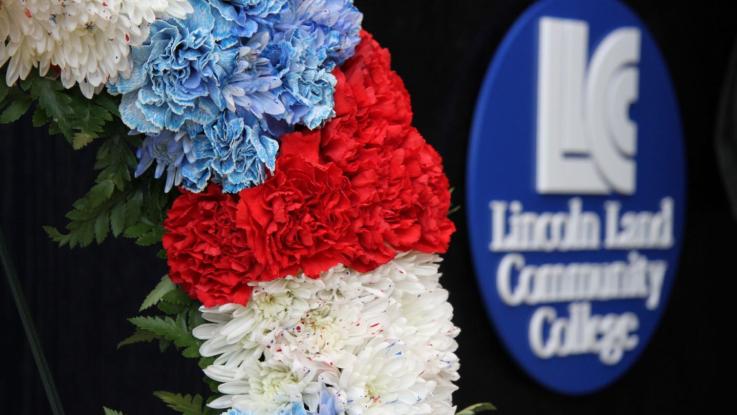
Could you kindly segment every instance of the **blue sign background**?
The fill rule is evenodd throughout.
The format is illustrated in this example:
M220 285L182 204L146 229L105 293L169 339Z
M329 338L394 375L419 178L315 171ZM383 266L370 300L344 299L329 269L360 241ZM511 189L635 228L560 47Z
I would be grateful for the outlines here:
M650 34L639 19L626 7L613 0L552 0L538 3L526 11L509 32L499 48L487 73L477 104L468 156L467 185L467 212L475 269L488 312L506 348L527 373L547 387L566 394L584 394L600 389L617 379L633 364L648 342L662 313L675 277L683 232L685 169L682 134L677 103L664 61ZM511 307L502 302L496 288L496 271L500 260L508 252L490 252L489 247L491 232L489 205L490 200L521 201L526 211L567 211L570 197L581 197L584 211L593 211L604 219L603 203L608 200L620 201L623 211L659 211L661 198L672 197L674 201L674 228L675 246L668 250L637 250L651 260L666 260L668 266L659 307L648 311L643 300L591 301L592 314L635 312L639 318L638 345L613 366L603 365L596 354L590 354L542 359L533 354L528 341L528 325L533 312L540 306L523 305ZM588 59L605 36L622 27L635 27L641 30L641 53L639 65L639 98L630 110L630 117L637 124L636 193L628 197L616 194L596 196L572 195L541 195L535 191L538 45L538 22L541 17L557 17L587 21L589 26ZM596 251L560 252L524 252L526 264L626 261L629 250L603 250ZM567 315L568 303L549 304L561 315Z

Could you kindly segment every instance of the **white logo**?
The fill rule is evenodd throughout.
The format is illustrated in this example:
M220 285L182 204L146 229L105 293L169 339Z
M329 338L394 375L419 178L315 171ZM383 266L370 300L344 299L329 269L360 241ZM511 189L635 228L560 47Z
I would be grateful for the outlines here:
M636 153L637 126L629 117L630 106L638 99L638 82L639 72L636 66L640 59L640 30L628 27L617 29L608 35L596 49L587 68L588 26L585 21L545 17L539 22L539 61L537 139L537 192L549 194L607 194L613 192L632 195L635 191L636 167L634 157Z

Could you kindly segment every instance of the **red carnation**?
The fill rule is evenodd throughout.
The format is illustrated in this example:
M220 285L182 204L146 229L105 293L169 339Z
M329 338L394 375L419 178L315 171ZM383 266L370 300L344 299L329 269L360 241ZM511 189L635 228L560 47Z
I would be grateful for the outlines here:
M357 213L351 203L352 191L348 180L336 165L318 163L318 141L307 138L291 141L283 146L277 162L275 174L262 185L241 191L236 224L245 231L251 243L250 247L256 258L264 267L262 279L266 280L297 274L300 270L311 277L318 277L320 273L340 263L347 263L349 250L355 245L355 235L351 232Z
M259 264L256 262L245 232L235 226L236 200L234 196L222 193L219 186L210 185L205 191L199 194L184 192L175 200L164 223L167 232L163 238L163 245L167 252L170 279L181 287L192 297L197 299L208 307L226 303L248 303L252 289L246 284L261 275Z

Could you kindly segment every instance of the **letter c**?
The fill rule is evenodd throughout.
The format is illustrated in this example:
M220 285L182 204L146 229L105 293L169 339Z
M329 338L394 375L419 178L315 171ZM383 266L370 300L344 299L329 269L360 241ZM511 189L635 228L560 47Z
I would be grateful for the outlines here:
M528 287L529 273L523 273L518 282L516 289L511 288L511 274L512 268L519 270L525 266L524 258L518 254L508 254L503 257L497 269L497 290L502 300L509 306L516 306L521 304L527 295Z
M546 321L552 324L555 320L557 315L555 309L551 307L541 307L534 312L529 324L528 338L530 346L534 354L539 357L544 359L551 358L557 351L559 347L560 339L559 341L561 327L554 329L550 328L549 339L546 343L543 338L543 328Z

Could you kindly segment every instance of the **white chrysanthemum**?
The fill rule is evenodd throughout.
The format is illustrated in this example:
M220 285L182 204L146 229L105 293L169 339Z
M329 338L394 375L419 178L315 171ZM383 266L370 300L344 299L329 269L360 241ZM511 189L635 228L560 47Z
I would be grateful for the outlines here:
M346 412L351 415L381 415L434 414L427 400L434 393L435 383L422 377L426 363L419 354L414 353L407 345L397 340L374 338L359 350L356 355L348 355L342 364L337 386L337 396L344 404Z
M153 0L137 1L115 0L0 0L0 67L9 61L6 74L6 83L11 86L19 79L25 79L33 67L38 67L41 75L45 75L51 66L57 66L60 71L61 81L67 89L79 84L81 91L89 98L109 80L115 80L120 75L128 75L131 69L129 59L130 47L142 44L148 36L149 25L157 18L175 17L182 18L193 11L187 0Z
M215 408L237 408L241 411L251 414L274 414L295 402L302 402L320 394L320 384L315 381L314 369L297 361L286 363L276 360L268 360L263 362L258 361L235 368L231 368L215 365L209 367L204 371L208 376L217 381L223 381L218 390L224 395L209 404ZM229 381L227 379L239 379Z
M393 261L368 273L359 273L338 265L315 280L302 276L255 284L253 297L247 306L232 304L202 309L204 319L210 322L195 329L195 336L205 341L200 350L202 356L216 356L216 362L205 370L208 376L221 383L220 390L225 396L213 402L213 406L251 411L256 415L274 412L275 405L288 406L294 398L315 410L321 390L326 387L335 392L343 412L350 415L385 414L426 414L441 415L454 413L451 396L455 388L452 382L458 378L458 360L455 356L457 329L451 322L452 308L447 300L448 294L439 284L439 256L419 253L399 254ZM253 377L269 380L269 387L263 387Z

